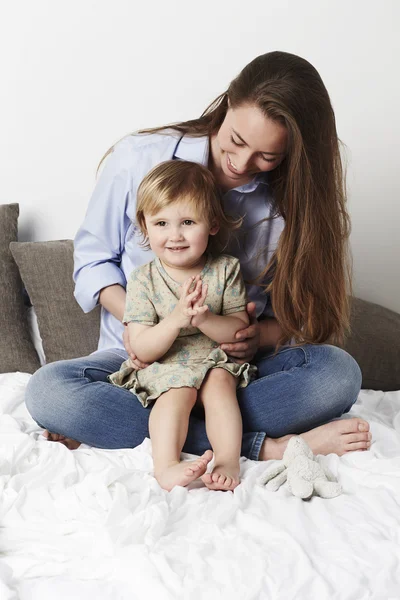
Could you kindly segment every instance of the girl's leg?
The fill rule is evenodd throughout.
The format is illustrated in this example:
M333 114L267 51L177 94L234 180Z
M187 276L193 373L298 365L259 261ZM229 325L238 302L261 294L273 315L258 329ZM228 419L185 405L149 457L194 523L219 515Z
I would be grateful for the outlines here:
M242 439L242 420L236 394L237 379L227 371L221 368L217 368L209 371L200 389L199 396L205 411L206 432L214 453L215 461L212 473L203 475L202 479L209 489L232 490L239 484L240 467L239 463Z
M155 476L161 487L169 491L176 485L185 486L205 473L208 463L212 457L212 453L209 449L199 459L188 462L180 462L180 455L186 438L190 413L196 401L197 389L185 387L170 390L159 397L154 404L150 414L149 425Z
M242 455L254 460L265 460L271 458L281 458L287 443L286 435L303 434L315 453L327 454L334 453L341 455L352 450L367 450L370 445L369 423L359 418L336 420L350 409L357 399L361 384L361 372L355 360L345 351L331 345L306 345L299 348L284 348L275 355L271 354L258 361L259 377L247 387L237 392L243 420ZM207 447L203 433L197 422L191 419L184 451L198 454Z

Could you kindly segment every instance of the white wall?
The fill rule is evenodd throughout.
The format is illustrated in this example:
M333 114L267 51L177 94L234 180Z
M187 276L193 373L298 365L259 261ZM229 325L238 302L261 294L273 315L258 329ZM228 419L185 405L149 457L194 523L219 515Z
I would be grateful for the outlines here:
M339 134L348 149L349 206L353 224L354 283L356 295L400 311L400 185L399 181L400 109L399 77L400 73L400 2L396 0L236 0L224 1L152 0L143 3L132 0L17 0L3 5L0 17L1 96L0 107L0 203L20 202L20 239L44 240L73 237L83 217L94 181L97 162L110 145L132 129L196 117L250 59L275 48L296 53L308 59L319 71L329 91L336 113Z

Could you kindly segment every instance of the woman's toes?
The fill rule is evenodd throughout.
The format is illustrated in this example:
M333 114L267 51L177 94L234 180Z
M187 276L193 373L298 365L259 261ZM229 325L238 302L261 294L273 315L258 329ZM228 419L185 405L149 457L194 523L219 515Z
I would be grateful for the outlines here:
M347 449L347 452L355 451L356 450L366 450L370 447L370 443L366 441L360 441L358 442L354 442L348 445Z
M358 423L358 430L361 432L365 432L369 431L369 423L363 420L359 420Z

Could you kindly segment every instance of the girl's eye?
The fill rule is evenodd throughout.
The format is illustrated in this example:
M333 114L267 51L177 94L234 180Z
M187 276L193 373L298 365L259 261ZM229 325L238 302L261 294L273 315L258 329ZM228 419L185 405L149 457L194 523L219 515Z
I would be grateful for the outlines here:
M156 223L156 226L164 227L166 224L166 222L164 221L160 221Z
M186 219L188 220L186 220L183 222L185 226L186 225L190 225L194 224L194 221L192 220Z
M235 145L240 147L244 145L245 144L242 144L236 141L235 140L232 136L231 134L230 138L232 143Z

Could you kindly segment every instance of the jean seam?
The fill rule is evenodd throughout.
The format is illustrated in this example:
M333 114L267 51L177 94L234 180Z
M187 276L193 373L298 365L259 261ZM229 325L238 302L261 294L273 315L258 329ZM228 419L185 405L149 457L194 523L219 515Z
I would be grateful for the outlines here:
M266 436L266 433L262 432L257 432L252 443L250 450L249 457L247 457L251 460L254 460L258 461L261 448Z
M292 348L298 350L302 350L305 358L305 363L300 366L295 366L285 371L280 371L266 375L260 378L256 379L249 384L254 387L257 384L259 384L270 378L272 378L281 375L289 375L297 369L302 369L310 367L310 354L305 347L299 347L297 348ZM282 350L282 354L292 350L293 349L288 349L283 351Z
M86 371L89 370L96 370L103 373L109 373L109 371L110 370L97 367L90 366L86 366L81 369L80 377L86 377Z

